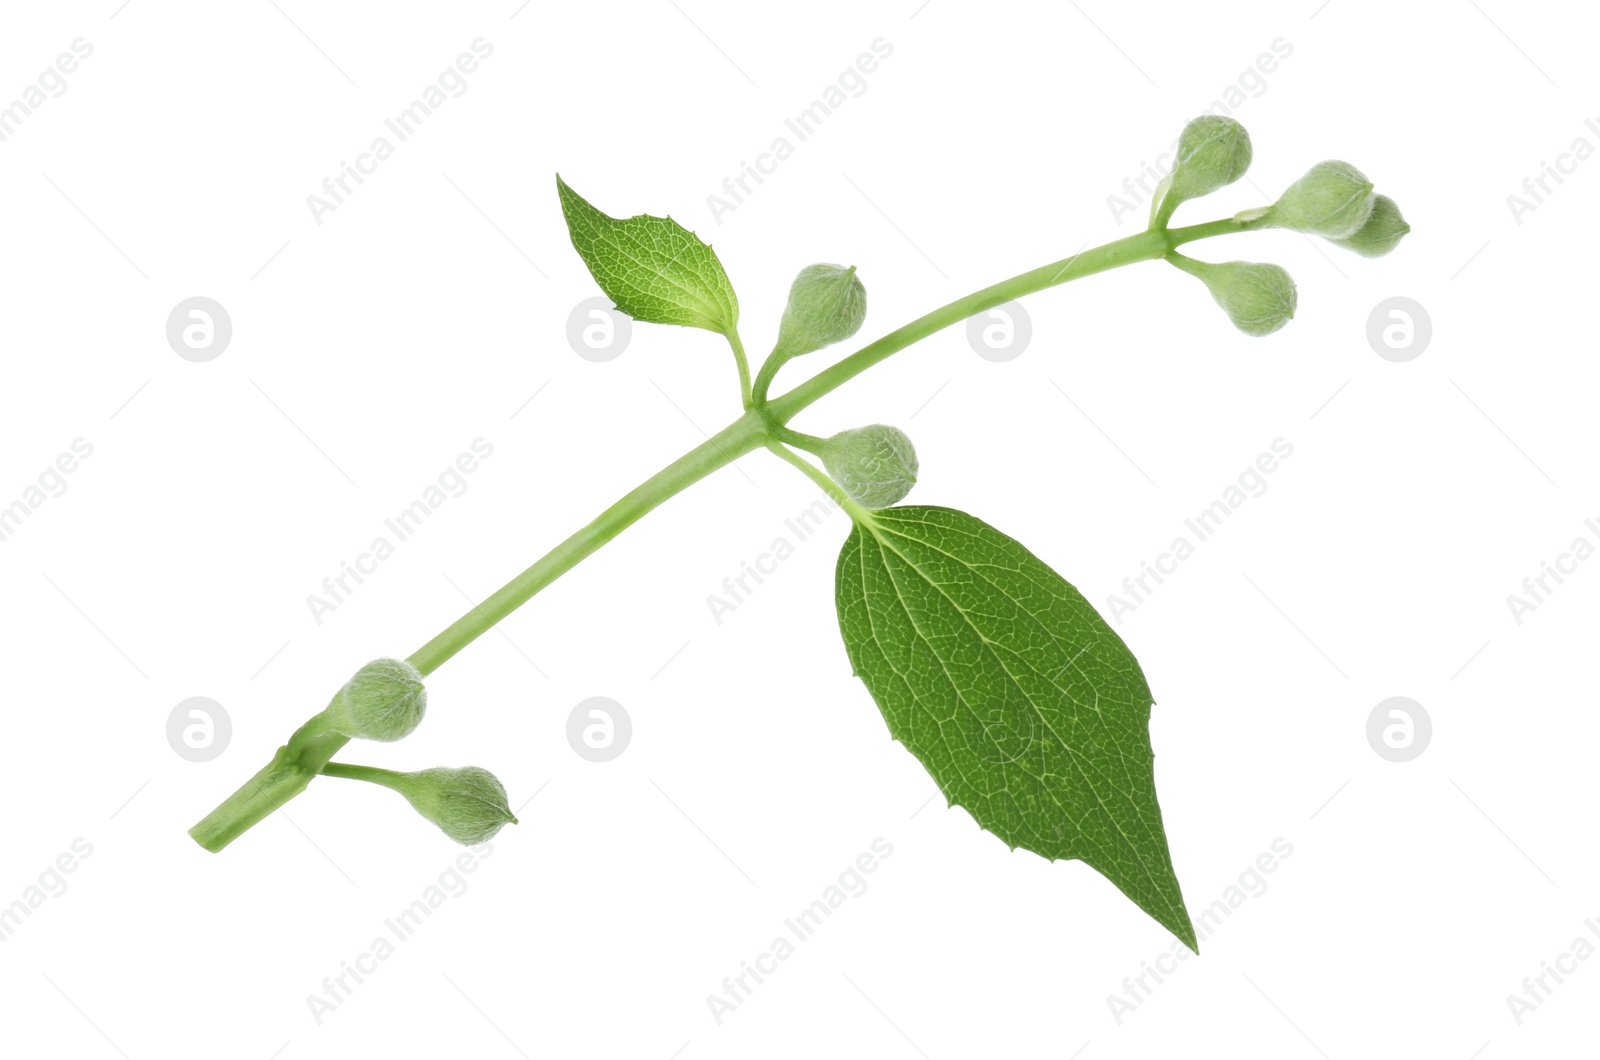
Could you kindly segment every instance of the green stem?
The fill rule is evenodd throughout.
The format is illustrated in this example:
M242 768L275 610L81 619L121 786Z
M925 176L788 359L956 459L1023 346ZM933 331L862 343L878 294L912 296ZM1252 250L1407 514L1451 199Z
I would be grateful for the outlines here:
M401 792L405 779L405 774L382 768L335 762L327 762L321 769L321 774L326 776L366 781Z
M1179 269L1205 281L1207 271L1212 268L1211 263L1202 262L1179 253L1175 250L1168 252L1165 259Z
M409 660L426 676L523 603L659 505L697 481L761 446L769 436L765 417L751 409L733 423L646 480L411 655ZM343 766L330 767L330 760L348 741L347 737L326 731L321 713L304 724L276 754L271 762L190 830L190 835L205 849L216 852L305 790L320 771L335 776Z
M756 377L753 392L753 400L755 405L762 406L766 404L770 387L778 372L791 358L784 356L780 356L775 349L763 363Z
M272 761L188 831L191 836L202 848L214 853L219 852L235 839L306 789L316 773L304 769L288 755L286 748L280 748Z
M945 306L877 340L764 407L749 409L736 421L640 485L410 656L410 661L426 676L527 600L664 501L700 479L777 437L807 448L821 445L823 439L786 429L793 414L900 349L969 316L1030 293L1119 266L1164 257L1172 247L1198 239L1248 230L1255 223L1224 220L1166 231L1148 231L1097 247L998 283ZM780 454L835 491L832 480L782 446ZM748 368L737 333L729 335L747 385ZM770 357L762 374L777 361Z
M769 403L765 394L783 359L769 358L752 390L745 351L736 333L728 336L738 366L745 411L737 420L645 481L412 654L408 660L426 676L540 591L659 505L706 476L763 445L798 468L859 521L871 519L871 513L850 500L826 474L782 444L783 440L812 449L824 440L786 428L789 418L857 375L908 346L970 316L1031 293L1112 268L1166 256L1175 247L1194 240L1250 230L1261 222L1227 219L1171 230L1154 229L1103 245L997 283L940 308L871 343ZM216 852L305 790L318 773L372 780L385 771L330 763L349 739L328 731L320 714L301 727L262 770L191 829L190 834L205 849Z
M1234 234L1272 227L1267 221L1267 217L1263 216L1248 220L1240 220L1236 218L1226 218L1214 221L1170 230L1166 233L1170 244L1173 247L1201 239L1224 235Z
M526 601L656 507L695 482L759 447L768 438L764 417L752 410L641 484L475 607L409 657L409 661L426 676Z
M1015 276L955 300L886 335L826 369L769 403L775 420L786 424L795 414L869 368L901 350L967 318L1026 295L1082 277L1124 265L1162 257L1170 248L1169 233L1152 230L1109 243Z
M739 377L740 392L742 407L747 410L751 408L753 404L750 370L746 353L736 329L729 331L726 335L734 354Z
M786 424L794 415L860 373L905 348L945 328L984 311L1053 286L1129 264L1162 258L1174 247L1193 240L1248 230L1253 223L1225 220L1165 231L1154 229L1108 243L1021 274L955 300L886 335L821 372L768 404L774 420Z
M866 511L851 500L835 482L825 473L778 441L769 439L766 446L770 451L796 467L816 484L838 504L859 521Z
M1159 184L1152 198L1152 206L1148 228L1165 230L1179 203L1171 195L1172 176L1170 172Z
M770 423L769 427L774 437L779 441L814 454L820 455L821 449L826 444L827 439L797 431L778 423Z
M305 790L323 765L349 741L347 737L326 731L322 724L324 715L319 713L292 734L287 744L279 748L270 762L192 828L189 833L203 848L215 853Z

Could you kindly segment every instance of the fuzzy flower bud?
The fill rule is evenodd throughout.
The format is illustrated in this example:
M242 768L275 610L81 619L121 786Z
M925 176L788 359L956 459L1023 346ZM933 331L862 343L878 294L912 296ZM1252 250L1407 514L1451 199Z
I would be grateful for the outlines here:
M1319 235L1334 240L1350 238L1369 221L1374 208L1373 184L1356 168L1342 161L1326 161L1316 165L1286 190L1269 210L1267 216L1271 225Z
M420 814L435 824L450 838L464 845L472 845L488 841L506 824L516 824L517 820L510 810L504 787L492 773L479 767L469 766L460 768L439 767L401 775L394 785Z
M869 509L883 508L896 504L910 492L917 480L918 462L912 442L904 432L885 424L843 430L826 440L820 455L827 472L852 500Z
M1252 159L1252 145L1248 133L1240 123L1228 117L1204 115L1189 122L1182 132L1167 194L1172 205L1209 194L1238 180L1248 169Z
M1222 307L1238 329L1252 336L1264 336L1278 330L1293 317L1297 302L1296 286L1287 271L1277 265L1237 261L1217 264L1202 262L1174 254L1170 260L1180 268L1200 278L1207 286L1217 304Z
M1410 230L1394 200L1384 195L1377 195L1374 200L1373 211L1366 224L1349 237L1331 241L1366 257L1380 257L1392 251Z
M866 298L864 286L856 276L854 266L847 268L829 264L815 264L802 269L793 282L786 307L780 323L779 334L774 353L785 358L803 355L849 338L860 329L866 313Z
M390 742L406 737L420 724L426 709L426 692L420 672L410 663L404 660L385 658L372 661L361 668L335 696L326 711L331 729L348 737Z

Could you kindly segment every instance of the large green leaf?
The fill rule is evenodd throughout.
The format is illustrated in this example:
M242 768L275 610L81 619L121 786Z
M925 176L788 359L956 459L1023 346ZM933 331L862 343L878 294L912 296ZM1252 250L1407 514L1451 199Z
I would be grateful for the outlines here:
M1169 853L1155 790L1148 726L1152 697L1139 665L1125 644L1073 587L1016 541L963 511L908 505L861 515L844 546L837 566L837 601L842 632L852 665L874 696L893 734L924 764L950 803L967 808L979 825L1008 843L1053 859L1080 859L1096 869L1193 950L1197 944Z
M604 293L625 313L639 321L694 326L731 336L738 319L738 302L731 283L711 247L670 218L639 215L625 219L613 218L598 210L562 181L558 174L558 192L573 245Z

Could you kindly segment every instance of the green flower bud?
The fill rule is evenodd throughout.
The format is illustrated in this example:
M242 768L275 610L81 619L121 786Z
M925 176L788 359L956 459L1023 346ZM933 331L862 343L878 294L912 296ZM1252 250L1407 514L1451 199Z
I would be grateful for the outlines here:
M1237 261L1218 264L1200 262L1174 254L1171 259L1174 264L1202 280L1219 306L1223 308L1238 329L1252 336L1264 336L1278 330L1293 317L1297 302L1296 286L1287 271L1277 265Z
M1252 159L1252 146L1248 133L1240 123L1228 117L1204 115L1189 122L1180 137L1175 165L1170 175L1168 194L1171 205L1206 195L1238 180L1248 169Z
M1266 214L1271 225L1319 235L1335 240L1348 238L1361 229L1370 218L1374 208L1373 184L1356 168L1342 161L1326 161L1316 165L1285 191Z
M819 454L829 475L845 492L850 499L867 508L875 509L895 505L910 492L917 479L918 462L912 442L905 433L891 426L872 425L843 431L827 439Z
M1394 200L1384 195L1377 195L1374 200L1373 211L1366 224L1349 237L1331 241L1366 257L1380 257L1392 251L1410 230Z
M459 768L440 767L400 775L393 785L420 814L438 826L448 837L465 846L489 841L505 824L519 823L510 810L504 787L492 773L479 767L470 766Z
M390 742L405 738L420 724L426 709L426 692L420 672L410 662L384 657L366 664L342 687L325 712L332 730L348 737Z
M860 329L866 313L866 297L863 283L856 277L854 265L848 268L829 264L815 264L802 269L793 282L781 322L774 354L785 358L803 355L849 338Z

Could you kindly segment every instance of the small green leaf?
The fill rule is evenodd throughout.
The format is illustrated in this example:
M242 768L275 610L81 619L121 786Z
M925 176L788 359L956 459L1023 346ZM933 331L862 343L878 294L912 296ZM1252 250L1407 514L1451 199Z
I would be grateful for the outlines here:
M558 192L573 245L604 293L625 313L639 321L698 327L731 336L738 321L738 301L732 286L713 249L672 219L639 214L623 220L601 213L557 176Z
M951 804L967 808L979 825L1009 844L1050 858L1084 860L1193 950L1196 938L1171 861L1155 791L1148 725L1152 697L1135 657L1080 593L1019 543L970 515L943 507L905 506L874 511L854 527L838 559L837 598L841 630L852 665L880 706L891 733L923 763Z

